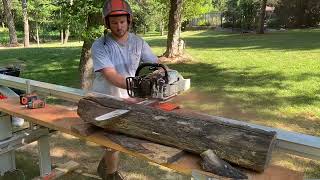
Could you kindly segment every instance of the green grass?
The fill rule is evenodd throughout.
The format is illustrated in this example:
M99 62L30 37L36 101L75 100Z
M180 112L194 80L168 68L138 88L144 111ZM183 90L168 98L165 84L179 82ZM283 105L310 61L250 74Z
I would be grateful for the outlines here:
M187 52L193 56L195 62L180 64L171 64L170 67L179 71L187 78L191 78L193 91L186 96L198 96L203 98L184 98L183 105L213 114L239 119L314 135L320 136L320 123L320 108L320 30L294 30L286 32L271 33L264 35L218 33L213 31L198 31L186 32L181 35L186 42ZM57 42L41 45L40 49L34 45L30 48L0 49L1 60L19 60L27 64L21 76L26 78L74 87L79 87L79 77L78 66L82 44L74 42L64 47ZM165 51L166 37L152 34L145 37L152 47L155 53L159 55Z
M57 84L73 87L79 87L80 78L78 68L81 50L81 43L74 42L67 46L62 46L57 43L46 44L45 46L41 45L39 48L34 46L34 45L30 48L0 49L0 55L1 57L0 64L2 60L7 61L18 61L23 62L25 65L20 76L25 78L47 82Z
M289 130L313 135L320 136L320 29L311 30L292 30L284 32L274 32L263 35L222 33L211 31L195 31L182 33L182 37L186 43L186 52L192 56L194 61L168 65L173 69L179 70L185 78L191 78L192 90L180 96L175 100L186 107L212 114ZM6 48L0 49L0 63L4 60L19 60L26 63L25 69L22 73L21 77L57 84L74 87L79 87L79 79L78 66L82 44L75 42L67 46L62 46L58 43L44 44L39 48L35 46L27 49L21 48ZM167 38L153 33L144 37L158 56L164 52ZM300 168L314 177L320 177L319 171L319 162L312 170Z
M194 98L183 97L181 103L188 107L214 114L236 119L240 119L266 125L283 128L299 132L320 136L320 59L320 30L293 30L288 32L281 32L263 35L247 34L231 34L219 33L212 31L205 31L187 32L182 34L183 38L186 42L187 50L185 51L193 56L194 62L182 64L174 64L170 65L171 68L179 70L186 78L191 78L192 86L192 92L186 96L198 96ZM158 39L152 38L147 38L154 49L158 52L163 52L166 41L165 37L159 37Z
M263 35L233 34L224 34L212 32L189 33L183 34L187 43L188 52L199 62L192 65L183 67L176 65L176 67L187 73L192 80L194 89L204 92L215 99L216 103L221 104L217 113L224 115L224 108L234 111L241 111L241 114L246 114L243 119L251 118L254 113L254 118L249 120L276 127L280 126L287 129L320 136L320 82L320 30L308 30L302 31L298 30L296 31L282 32ZM238 114L230 114L231 118L239 119Z

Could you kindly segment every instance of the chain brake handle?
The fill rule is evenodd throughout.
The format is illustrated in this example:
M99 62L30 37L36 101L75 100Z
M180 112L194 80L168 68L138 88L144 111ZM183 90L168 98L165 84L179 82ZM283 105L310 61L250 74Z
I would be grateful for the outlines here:
M135 75L136 77L140 75L140 71L144 68L146 67L150 67L149 70L153 70L154 71L160 69L158 68L162 68L164 71L165 75L164 79L166 83L166 85L169 81L168 75L167 68L165 65L157 63L142 63L137 69Z

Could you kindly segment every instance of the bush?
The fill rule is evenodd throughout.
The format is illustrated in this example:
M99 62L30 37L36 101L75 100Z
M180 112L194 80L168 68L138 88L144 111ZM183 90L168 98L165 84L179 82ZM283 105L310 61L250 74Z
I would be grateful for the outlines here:
M9 41L8 37L8 33L9 33L7 28L0 28L0 45L2 46L6 46L7 45Z
M267 27L272 28L280 28L281 27L281 23L279 19L280 18L272 18L268 20L267 19L266 25L267 23Z
M203 19L202 19L197 22L197 26L210 26L210 23L207 21Z
M9 32L8 28L0 28L0 33L8 33Z
M0 46L7 46L9 41L7 38L0 38Z
M224 22L222 26L224 28L242 28L242 26L240 22L235 22L234 24L231 22L227 22L229 21L225 22Z

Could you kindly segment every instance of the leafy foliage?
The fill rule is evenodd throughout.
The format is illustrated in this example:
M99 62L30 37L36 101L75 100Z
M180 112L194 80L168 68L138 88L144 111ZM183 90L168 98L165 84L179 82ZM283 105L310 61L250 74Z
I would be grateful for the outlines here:
M212 1L210 0L185 0L185 2L183 6L183 18L184 20L188 20L194 18L195 18L203 14L205 14L210 12L214 10L214 9L212 5Z
M320 1L318 0L280 0L276 5L275 14L276 12L276 18L275 18L280 26L292 28L314 27L318 25L320 21Z
M86 1L76 0L71 8L71 14L70 18L72 19L72 23L73 32L74 32L80 37L84 40L89 39L96 39L96 38L101 36L104 30L102 22L102 15L100 15L102 11L104 0L88 0ZM92 15L96 15L99 14L99 15L96 20L100 22L95 24L96 25L87 29L88 17Z
M213 0L213 5L223 12L225 19L226 23L225 24L227 27L230 26L250 30L248 29L253 29L255 26L257 13L259 9L260 0Z

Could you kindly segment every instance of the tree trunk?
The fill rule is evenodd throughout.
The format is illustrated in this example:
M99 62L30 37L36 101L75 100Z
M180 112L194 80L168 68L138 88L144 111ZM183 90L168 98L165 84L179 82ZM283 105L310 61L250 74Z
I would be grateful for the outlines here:
M81 88L85 90L89 90L90 89L92 85L93 75L93 67L91 55L91 51L92 41L85 40L83 44L81 55L80 64L79 66L81 83Z
M9 30L9 36L10 40L9 45L12 46L18 46L18 43L16 31L14 21L13 15L11 11L12 10L11 5L11 0L3 0L3 5L7 22L7 23Z
M64 36L65 35L63 40L63 44L67 44L68 43L68 39L70 34L70 24L69 21L66 29L65 32ZM73 0L70 0L70 6L73 6Z
M223 13L220 13L220 27L223 28Z
M64 30L62 28L60 31L60 36L61 44L65 43L64 42Z
M67 44L70 33L69 28L70 30L70 25L67 25L67 27L65 31L65 36L64 37L63 44Z
M159 25L160 27L160 35L163 36L164 34L164 24L162 20L161 21Z
M257 33L260 34L264 34L264 22L265 16L266 10L265 12L266 6L266 4L267 0L261 0L261 4L259 16L259 20L258 29Z
M36 33L37 45L39 48L40 43L39 30L38 22L36 22Z
M24 30L24 47L29 47L29 26L28 17L27 8L27 4L26 0L22 0L22 8L23 14Z
M91 47L94 40L94 39L85 38L83 45L82 50L79 67L81 84L81 88L85 90L89 90L91 88L94 76L93 71L93 65L91 55ZM102 24L101 18L101 14L99 13L92 13L88 15L87 22L87 28L86 26L87 31L88 31L93 28L100 24Z
M242 167L261 172L268 166L273 148L275 144L276 133L253 128L246 126L233 124L218 119L212 116L200 114L194 112L190 113L167 112L162 110L138 104L129 104L109 96L103 97L87 97L79 101L78 106L78 114L83 120L105 129L145 139L162 144L173 146L181 149L199 154L210 149L220 158ZM106 120L96 120L97 117L118 109L130 110L124 114Z
M169 58L178 56L182 55L182 52L180 51L179 50L180 32L181 28L181 15L183 0L171 0L171 5L169 15L168 33L167 42L167 48L165 53L164 54L165 57Z

